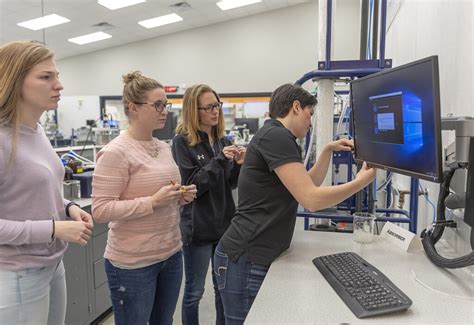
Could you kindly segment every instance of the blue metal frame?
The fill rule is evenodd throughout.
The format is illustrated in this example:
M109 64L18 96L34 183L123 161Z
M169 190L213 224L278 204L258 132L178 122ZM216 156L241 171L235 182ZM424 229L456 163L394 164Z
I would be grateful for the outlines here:
M318 61L318 70L323 70L332 71L343 70L366 69L378 69L378 70L385 68L392 68L392 59L384 59L382 68L380 66L380 59L373 59L371 60L343 60L333 61L329 62L331 69L327 69L327 61Z
M299 79L294 83L301 85L305 82L312 79L317 78L330 78L353 77L362 77L374 73L381 71L383 69L377 68L365 68L363 69L351 69L329 70L314 70L310 72L305 74Z
M332 0L328 0L327 12L326 39L326 56L325 61L318 61L318 69L305 74L294 83L301 85L307 81L319 78L346 78L363 77L378 72L386 68L392 68L392 59L385 59L385 38L386 26L387 0L381 0L381 15L379 37L380 41L379 45L380 59L362 60L351 60L331 61L331 50ZM416 233L417 227L418 194L419 180L412 177L410 189L410 204L409 213L405 210L391 209L375 209L376 212L386 213L386 217L378 217L376 221L386 221L408 223L410 231ZM352 221L352 216L338 216L321 212L312 213L307 211L302 212L298 212L297 216L306 218L304 219L304 230L309 230L309 218L329 218L335 221ZM387 185L387 204L391 199L391 181ZM309 131L306 137L305 151L308 152L310 139ZM348 169L348 181L352 180L352 171L350 167ZM390 214L397 214L405 216L400 218L389 217ZM355 208L345 209L339 206L338 210L350 210L354 212ZM309 169L309 165L305 168ZM353 159L350 159L351 164Z
M387 62L385 59L385 50L386 24L387 4L387 0L382 0L381 3L381 11L380 32L380 45L379 52L380 50L379 67L382 68L387 68ZM390 66L391 68L391 64L390 62Z
M327 4L327 22L326 27L327 25L326 34L326 65L325 69L327 70L331 70L331 41L332 35L331 31L332 27L332 0L328 0Z

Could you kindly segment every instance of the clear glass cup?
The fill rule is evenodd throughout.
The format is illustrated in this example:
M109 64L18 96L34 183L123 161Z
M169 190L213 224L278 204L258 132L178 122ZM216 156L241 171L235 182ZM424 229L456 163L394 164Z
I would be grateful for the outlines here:
M372 242L374 238L375 219L375 215L370 213L364 212L358 212L353 214L353 239L355 242L363 244Z

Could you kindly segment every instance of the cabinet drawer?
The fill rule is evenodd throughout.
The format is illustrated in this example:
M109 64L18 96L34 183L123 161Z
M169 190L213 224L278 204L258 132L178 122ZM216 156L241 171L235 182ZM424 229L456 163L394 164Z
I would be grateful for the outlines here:
M88 275L87 266L88 260L87 247L84 247L74 244L68 247L63 259L64 265L66 272L67 294L67 302L66 319L65 323L68 325L85 324L89 318L90 314L89 305L89 293L90 281L88 281ZM0 291L3 292L3 287Z
M101 260L95 262L93 267L94 281L94 288L97 288L105 283L107 283L107 278L105 270L105 259L101 259Z
M94 223L93 236L93 237L101 235L103 233L108 231L108 223Z
M92 246L93 260L94 262L99 260L102 259L104 254L107 241L108 232L104 232L104 233L92 238L91 242Z

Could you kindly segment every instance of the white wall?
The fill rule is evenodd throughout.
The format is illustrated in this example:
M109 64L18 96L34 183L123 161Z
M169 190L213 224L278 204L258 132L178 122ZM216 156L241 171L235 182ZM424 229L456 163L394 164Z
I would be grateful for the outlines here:
M285 82L293 82L305 73L316 68L317 60L318 11L317 0L309 3L289 7L267 13L187 31L61 60L57 62L61 75L61 80L65 88L58 112L59 116L59 128L65 136L70 135L70 128L85 125L86 114L88 119L97 118L99 111L98 95L121 95L122 91L121 75L132 70L139 70L167 85L190 85L194 83L207 83L222 93L249 92L269 92ZM333 48L332 59L357 59L359 51L358 45L359 17L359 0L335 0L333 24ZM304 86L312 87L310 82Z
M435 1L425 0L404 0L387 34L386 58L392 58L395 67L396 66L432 55L439 55L441 106L442 116L452 113L461 116L474 116L473 68L474 64L473 42L474 16L474 2L470 0L439 0ZM418 232L426 228L427 223L431 222L433 211L424 199L420 197ZM421 182L424 187L428 187L430 199L436 205L439 186L428 182ZM454 133L443 134L443 146L449 144L454 138ZM396 181L405 189L409 189L408 180L404 177L397 177Z
M360 0L334 0L333 12L331 60L355 60L359 59L360 49Z
M100 109L99 111L100 103L99 96L62 96L57 112L59 129L66 138L70 137L73 128L76 129L86 125L86 120L97 120L100 115Z
M208 83L220 92L269 92L285 82L293 82L305 73L316 68L317 58L318 13L317 2L311 2L241 19L182 32L62 60L58 64L65 89L63 93L67 95L120 95L122 89L121 74L133 70L139 70L167 85L189 85L200 82ZM337 28L335 34L333 58L357 58L359 52L358 45L359 20L358 7L358 0L337 1Z

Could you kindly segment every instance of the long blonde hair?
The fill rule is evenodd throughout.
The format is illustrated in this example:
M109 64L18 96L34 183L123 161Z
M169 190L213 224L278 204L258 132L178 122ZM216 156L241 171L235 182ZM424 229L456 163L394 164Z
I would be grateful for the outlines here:
M6 44L0 47L0 126L12 127L12 150L9 163L13 162L16 152L16 145L18 136L19 124L19 113L17 108L21 95L22 86L24 82L25 78L32 68L38 64L53 58L55 53L41 44L33 41L14 41Z
M198 132L200 129L200 125L198 112L199 104L199 98L203 93L211 92L214 94L218 101L220 101L218 94L209 86L205 84L196 84L187 89L185 92L183 100L183 113L181 122L176 129L176 133L185 135L191 147L194 146L201 142L202 140ZM212 135L217 139L224 137L225 123L222 110L219 110L218 126L212 127Z

